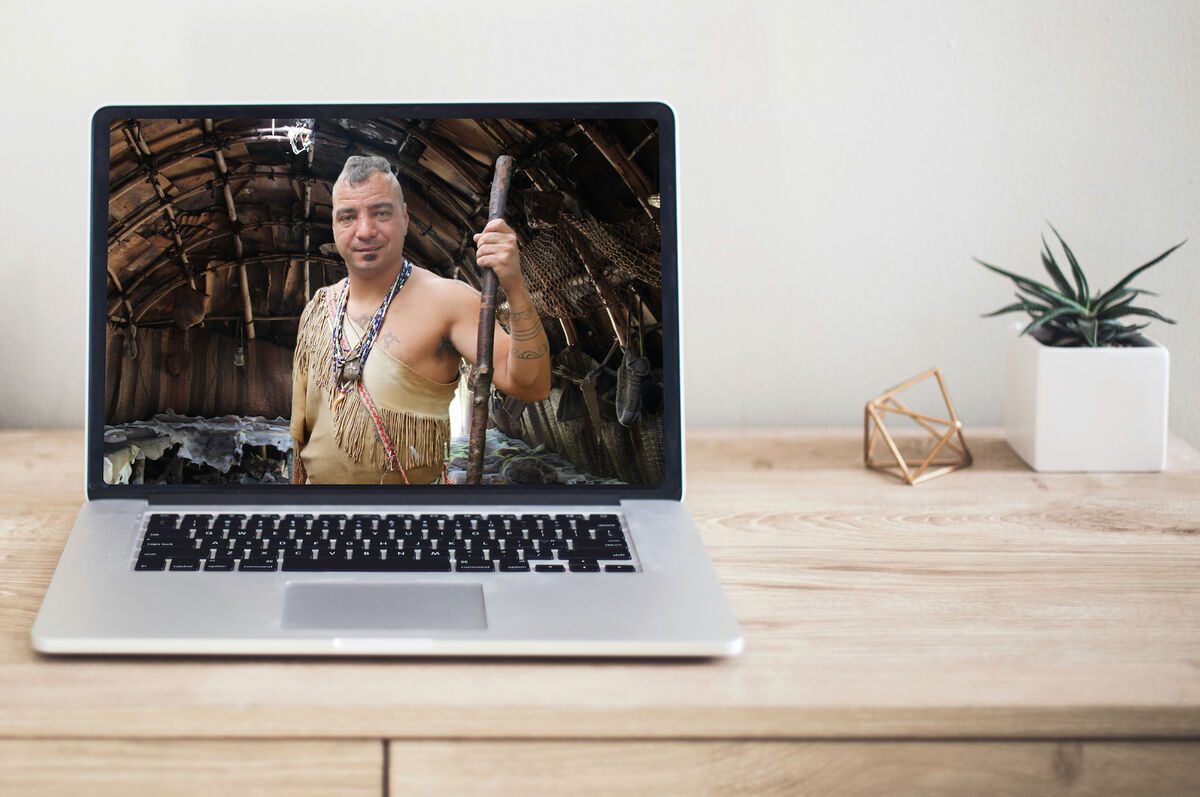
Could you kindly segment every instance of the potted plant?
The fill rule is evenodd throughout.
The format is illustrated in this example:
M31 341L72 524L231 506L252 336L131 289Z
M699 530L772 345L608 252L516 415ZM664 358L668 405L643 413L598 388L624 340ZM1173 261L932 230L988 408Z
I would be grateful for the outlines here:
M1010 445L1035 471L1160 471L1165 468L1168 413L1169 356L1167 349L1141 332L1150 322L1136 323L1141 319L1156 319L1173 325L1175 321L1134 303L1154 293L1130 286L1134 279L1178 249L1182 242L1132 271L1106 291L1093 290L1071 249L1051 225L1069 265L1073 280L1069 282L1043 235L1042 265L1051 278L1053 287L976 259L982 265L1014 282L1018 301L984 316L992 317L1011 312L1025 312L1029 323L1015 325L1007 357L1004 405L1006 435Z

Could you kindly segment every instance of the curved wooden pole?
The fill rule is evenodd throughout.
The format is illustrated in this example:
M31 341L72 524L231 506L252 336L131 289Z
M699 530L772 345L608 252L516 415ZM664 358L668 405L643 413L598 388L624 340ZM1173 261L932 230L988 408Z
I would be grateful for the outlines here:
M477 369L473 395L471 428L468 451L467 484L482 484L483 464L486 435L490 406L490 390L492 381L496 299L498 280L493 268L481 269L481 303L477 342ZM513 158L502 154L497 160L489 204L489 221L503 217L513 168Z

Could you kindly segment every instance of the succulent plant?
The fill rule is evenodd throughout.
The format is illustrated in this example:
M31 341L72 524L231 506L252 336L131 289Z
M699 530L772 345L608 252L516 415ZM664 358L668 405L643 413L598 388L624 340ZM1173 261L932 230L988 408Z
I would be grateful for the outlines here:
M1019 334L1041 333L1035 336L1048 345L1069 347L1076 346L1104 347L1136 345L1136 337L1149 323L1123 323L1122 319L1132 316L1156 319L1171 324L1176 322L1148 308L1133 306L1139 295L1158 296L1150 291L1128 287L1134 278L1163 260L1187 241L1179 243L1131 272L1106 291L1092 293L1085 275L1072 251L1055 228L1050 225L1071 268L1074 284L1068 282L1043 235L1042 264L1054 282L1054 288L974 258L981 265L1012 280L1018 289L1017 302L983 316L993 317L1010 312L1027 312L1032 319Z

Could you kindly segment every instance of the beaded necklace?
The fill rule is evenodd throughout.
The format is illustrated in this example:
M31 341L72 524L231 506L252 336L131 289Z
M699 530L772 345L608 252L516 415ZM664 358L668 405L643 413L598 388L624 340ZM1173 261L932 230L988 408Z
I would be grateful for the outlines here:
M340 297L332 331L333 341L333 376L338 390L343 394L349 393L361 379L363 370L374 342L380 330L390 302L403 287L411 273L412 265L405 259L400 271L380 306L376 311L364 335L352 349L346 342L344 325L349 289L348 279Z

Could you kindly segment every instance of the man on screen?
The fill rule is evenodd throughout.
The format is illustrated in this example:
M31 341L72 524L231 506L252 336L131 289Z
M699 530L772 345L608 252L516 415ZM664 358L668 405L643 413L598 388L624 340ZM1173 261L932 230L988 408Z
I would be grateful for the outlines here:
M479 293L461 281L446 279L404 261L403 250L409 219L401 188L384 157L351 156L332 188L332 219L336 246L348 268L348 278L316 292L302 314L293 364L293 483L441 483L444 477L450 426L449 411L463 359L475 365L480 306ZM522 275L516 235L502 219L496 219L474 236L479 267L494 269L509 304L510 335L496 325L493 384L508 395L528 401L545 400L550 390L549 344Z

